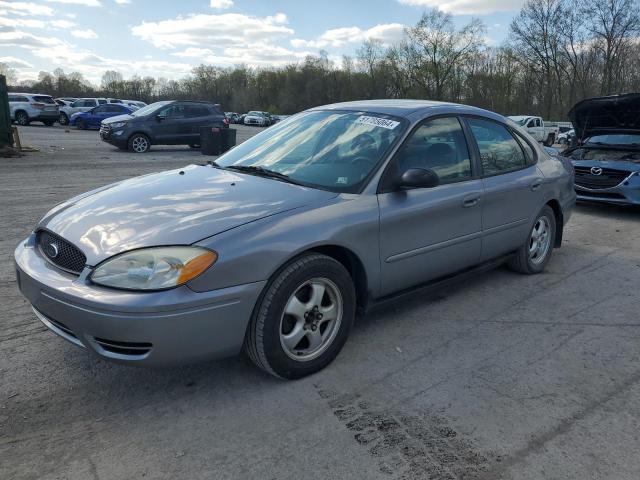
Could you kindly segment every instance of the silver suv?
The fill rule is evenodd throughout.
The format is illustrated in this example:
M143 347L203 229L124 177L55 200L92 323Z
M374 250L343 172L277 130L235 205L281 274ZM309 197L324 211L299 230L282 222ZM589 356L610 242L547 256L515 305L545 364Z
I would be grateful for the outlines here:
M53 125L58 119L59 115L59 107L51 96L47 95L26 93L8 93L11 120L16 122L20 125L26 126L32 121L40 121L49 126Z

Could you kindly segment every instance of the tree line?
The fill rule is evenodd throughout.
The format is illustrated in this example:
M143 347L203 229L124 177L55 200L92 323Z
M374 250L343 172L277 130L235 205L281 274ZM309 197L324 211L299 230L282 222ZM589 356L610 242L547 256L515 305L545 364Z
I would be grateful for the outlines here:
M59 68L52 73L41 72L37 81L20 82L5 68L9 80L15 80L11 88L42 92L57 96L100 96L133 99L149 102L165 99L198 99L215 101L228 111L264 110L287 115L322 104L360 99L385 98L416 98L459 102L493 110L506 115L522 113L540 115L547 119L564 119L570 107L582 98L640 90L640 6L637 0L527 0L511 24L507 40L501 46L491 46L486 39L486 25L476 19L461 27L456 27L451 16L436 9L425 11L417 23L405 30L403 39L389 47L375 41L364 42L353 57L344 56L339 62L330 61L326 52L280 68L221 67L203 64L194 68L190 75L180 80L135 76L126 80L119 72L109 71L104 74L100 86L90 85L78 71L67 75Z

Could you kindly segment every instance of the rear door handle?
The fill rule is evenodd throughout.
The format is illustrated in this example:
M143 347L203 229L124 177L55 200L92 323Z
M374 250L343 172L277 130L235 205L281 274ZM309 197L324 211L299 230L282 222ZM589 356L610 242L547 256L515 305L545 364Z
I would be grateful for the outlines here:
M464 198L462 206L465 208L473 207L479 203L480 197L478 196L469 196Z
M538 190L541 186L542 185L542 181L540 180L535 180L530 186L531 190L534 191Z

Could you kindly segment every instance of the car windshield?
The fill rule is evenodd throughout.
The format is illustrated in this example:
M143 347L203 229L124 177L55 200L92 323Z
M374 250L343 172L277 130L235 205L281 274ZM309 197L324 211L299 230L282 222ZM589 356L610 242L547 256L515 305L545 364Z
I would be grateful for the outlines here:
M517 119L512 117L511 119L518 125L523 126L527 123L528 118L521 118Z
M251 111L246 115L257 116L261 116L264 114L261 112L255 111Z
M355 193L374 170L384 155L396 142L406 127L406 121L386 115L339 111L313 111L306 112L279 123L239 145L218 159L216 163L219 167L246 169L252 167L286 176L294 182L331 191Z
M166 105L172 102L170 101L159 101L161 102L156 102L143 107L131 113L131 115L137 117L141 116L145 116Z
M587 138L584 143L586 145L631 145L636 146L640 145L640 134L607 134L605 135L597 135Z

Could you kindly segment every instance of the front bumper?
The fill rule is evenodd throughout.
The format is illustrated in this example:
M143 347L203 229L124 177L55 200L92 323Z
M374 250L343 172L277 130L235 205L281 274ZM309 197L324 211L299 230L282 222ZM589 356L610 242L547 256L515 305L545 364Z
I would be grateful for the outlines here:
M149 366L170 366L235 355L239 353L253 308L266 282L258 282L207 292L197 293L185 286L161 292L125 292L92 285L87 279L92 270L87 266L79 277L62 271L42 257L35 245L33 234L16 248L14 256L19 289L30 303L39 319L56 334L102 358L121 363Z

